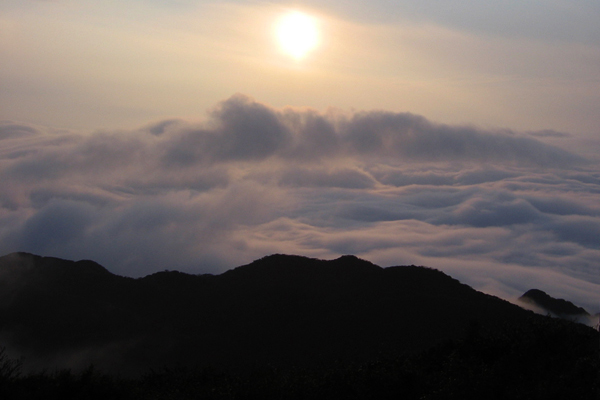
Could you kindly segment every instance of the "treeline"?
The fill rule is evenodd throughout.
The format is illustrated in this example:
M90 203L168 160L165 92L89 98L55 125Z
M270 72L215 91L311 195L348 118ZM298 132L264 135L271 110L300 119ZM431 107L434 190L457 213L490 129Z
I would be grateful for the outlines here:
M449 341L421 353L381 357L371 362L342 362L307 368L287 368L265 367L242 371L223 371L207 368L167 368L157 371L151 371L138 378L128 378L116 376L90 368L76 372L67 370L22 374L19 362L0 352L0 399L79 399L179 399L237 399L285 400L306 399L461 399L519 399L536 400L560 399L597 400L600 396L600 366L598 350L598 332L584 326L549 318L533 318L528 323L518 327L507 326L495 331L484 330L475 320L470 324L461 340Z

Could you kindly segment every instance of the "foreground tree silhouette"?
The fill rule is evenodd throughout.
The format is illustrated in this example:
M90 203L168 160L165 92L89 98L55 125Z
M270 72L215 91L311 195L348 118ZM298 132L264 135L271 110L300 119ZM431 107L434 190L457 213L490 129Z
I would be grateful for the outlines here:
M20 360L10 358L7 354L5 347L0 347L0 383L6 381L20 377L22 366L22 361Z

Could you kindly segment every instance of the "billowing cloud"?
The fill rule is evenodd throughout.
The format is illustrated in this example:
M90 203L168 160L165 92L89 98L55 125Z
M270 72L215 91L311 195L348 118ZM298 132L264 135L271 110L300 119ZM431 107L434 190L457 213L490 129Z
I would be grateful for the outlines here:
M185 129L175 134L167 144L162 161L169 165L211 164L218 162L241 161L262 161L270 157L303 161L320 161L326 159L346 157L389 157L398 160L462 162L501 162L522 165L557 167L584 163L581 157L561 149L509 131L486 131L467 126L452 126L432 123L423 117L407 113L396 113L379 111L355 113L351 115L315 115L314 111L275 110L241 95L236 95L220 104L211 114L211 118L207 126ZM160 127L169 121L155 126Z
M327 258L352 253L384 266L408 264L419 264L442 269L472 286L506 297L516 296L533 286L596 311L600 290L600 170L595 163L546 141L568 137L555 132L533 133L439 124L417 115L382 111L339 112L289 108L276 109L240 94L217 105L200 124L170 118L135 130L83 133L55 130L11 122L0 122L0 253L24 251L73 259L93 259L116 273L137 277L163 269L217 273L271 253L291 253Z

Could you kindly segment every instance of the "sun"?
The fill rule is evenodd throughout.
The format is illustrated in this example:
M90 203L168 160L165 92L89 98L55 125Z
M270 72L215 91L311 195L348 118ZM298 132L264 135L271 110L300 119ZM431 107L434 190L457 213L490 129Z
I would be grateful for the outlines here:
M294 59L299 60L303 58L318 45L319 35L316 19L308 15L298 11L293 11L281 17L276 27L276 35L282 51L294 58Z

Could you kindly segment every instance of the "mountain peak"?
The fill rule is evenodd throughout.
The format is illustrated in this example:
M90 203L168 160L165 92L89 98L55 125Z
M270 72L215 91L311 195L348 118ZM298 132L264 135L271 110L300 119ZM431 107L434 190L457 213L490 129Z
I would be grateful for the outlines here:
M354 255L343 255L338 258L327 262L333 264L339 264L344 265L347 267L356 267L368 269L380 269L382 268L374 264L369 261L362 259Z
M353 255L345 255L333 260L323 260L296 255L274 254L257 260L249 264L235 268L224 273L227 276L233 275L242 276L278 276L285 275L289 276L304 275L310 275L319 271L319 273L339 273L343 274L356 273L363 271L383 270L382 268L368 261L359 258Z
M589 313L584 309L575 305L567 300L554 298L543 291L538 289L531 289L522 295L519 299L521 301L541 308L550 313L561 317L584 316L589 316Z
M96 262L89 260L71 261L53 257L48 257L40 256L25 252L16 252L0 257L0 269L9 270L22 273L35 271L44 273L50 271L55 272L60 269L65 273L84 273L94 275L114 275Z

